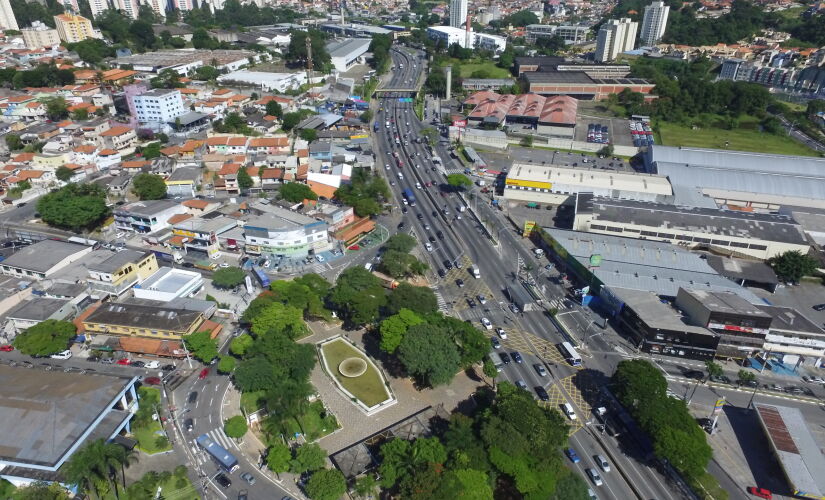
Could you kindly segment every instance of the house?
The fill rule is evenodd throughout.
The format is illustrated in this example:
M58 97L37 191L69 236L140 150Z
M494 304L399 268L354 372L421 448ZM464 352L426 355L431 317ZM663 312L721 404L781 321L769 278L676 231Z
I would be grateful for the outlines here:
M81 322L86 332L133 337L145 337L166 340L180 340L193 333L204 330L209 331L213 338L219 334L221 328L219 324L206 320L202 312L177 308L142 305L127 303L104 303Z
M105 298L109 296L119 296L157 271L159 266L154 254L150 252L141 252L127 249L117 252L112 252L111 256L101 262L88 266L89 276L87 282L94 298Z
M278 168L266 168L262 170L260 175L261 181L261 187L265 190L277 189L280 184L283 177L283 170Z
M290 146L288 137L284 135L280 136L256 138L250 139L247 150L248 154L258 154L269 155L288 154Z
M121 153L115 149L105 148L98 152L95 164L99 171L105 171L117 167L121 162Z
M240 194L240 189L237 178L239 169L243 166L238 163L225 163L216 174L215 189L224 190L232 194Z
M201 199L193 199L182 202L182 205L187 208L188 213L197 217L213 211L220 207L220 203L213 201L209 201Z
M137 137L134 129L124 125L117 125L99 134L98 143L100 147L112 148L120 151L133 148L137 141Z
M119 230L132 231L145 234L154 232L169 227L168 221L173 215L186 213L186 208L177 202L170 200L153 200L136 202L119 207L114 211L115 225Z
M182 197L193 198L201 181L201 170L197 168L187 167L179 167L174 170L170 176L165 179L165 183L167 187L167 196L174 197Z
M88 254L92 252L92 247L77 244L48 239L37 242L19 250L0 263L0 270L2 274L24 278L29 278L38 281L49 277Z

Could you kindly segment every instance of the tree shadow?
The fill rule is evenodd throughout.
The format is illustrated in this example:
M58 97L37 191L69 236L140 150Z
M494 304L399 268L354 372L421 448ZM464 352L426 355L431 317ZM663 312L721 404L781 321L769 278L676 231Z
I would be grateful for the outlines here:
M396 357L385 352L380 347L380 334L374 330L364 332L362 339L364 352L374 360L380 363L382 369L392 378L406 378L408 375L403 365Z

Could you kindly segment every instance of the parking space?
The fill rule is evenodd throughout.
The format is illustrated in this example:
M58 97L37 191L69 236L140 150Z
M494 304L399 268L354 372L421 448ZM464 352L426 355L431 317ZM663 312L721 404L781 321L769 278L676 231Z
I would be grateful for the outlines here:
M611 144L626 146L633 146L633 141L631 135L629 120L617 118L599 117L580 117L577 123L575 134L575 141L584 142L597 142L592 140L588 140L588 132L591 126L600 125L598 126L607 127L607 129Z

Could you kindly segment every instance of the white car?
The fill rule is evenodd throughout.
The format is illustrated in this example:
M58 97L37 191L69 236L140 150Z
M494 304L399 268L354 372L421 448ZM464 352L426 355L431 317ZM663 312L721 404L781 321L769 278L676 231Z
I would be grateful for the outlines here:
M320 254L315 256L318 262L325 262L325 258L321 255Z
M605 457L601 455L595 455L594 458L595 461L604 472L610 472L611 469L609 464Z
M224 262L223 262L219 264L220 269L221 268L228 268L231 266L228 263Z
M390 166L389 164L385 164L385 168L386 170L390 170Z
M482 317L481 320L481 322L484 328L488 330L492 330L492 323L486 317Z
M593 469L587 468L586 472L590 478L596 486L602 486L603 484L602 480L598 472Z
M486 305L487 301L484 295L478 295L477 298L479 302L483 305Z
M71 358L72 354L70 350L64 350L64 351L51 355L50 358L55 359L63 360L67 360Z
M496 332L499 336L501 339L506 340L508 337L506 333L503 329L499 327L500 328L496 328Z
M160 363L156 360L155 360L147 362L144 366L144 368L149 369L156 369L160 367Z
M124 232L117 232L115 236L115 237L119 239L125 237L126 233Z
M428 252L432 252L433 250L433 246L428 242L426 242L425 245L425 247Z

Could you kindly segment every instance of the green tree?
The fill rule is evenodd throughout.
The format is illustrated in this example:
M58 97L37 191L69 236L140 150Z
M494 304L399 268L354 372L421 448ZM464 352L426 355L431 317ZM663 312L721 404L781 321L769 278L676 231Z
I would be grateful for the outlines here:
M404 282L402 283L391 292L387 301L386 312L389 314L396 314L403 308L407 308L421 315L433 313L438 310L437 300L433 291L428 287L417 287Z
M207 66L201 66L195 69L195 77L199 80L205 80L207 81L212 80L216 80L220 75L220 71L213 66L205 65Z
M419 261L414 256L394 250L387 250L382 256L381 262L379 265L379 270L394 278L400 278L414 274L412 269L414 264ZM420 267L415 268L420 270Z
M74 452L62 470L68 482L95 496L99 496L98 486L108 482L110 490L118 494L118 484L117 479L119 470L122 474L123 466L132 460L134 456L128 454L122 446L111 443L107 443L101 438L86 444Z
M25 330L15 337L13 344L15 348L19 350L24 354L34 356L48 356L66 350L70 341L76 334L76 327L72 322L50 319L39 323Z
M797 283L805 276L809 276L814 274L819 266L817 260L796 250L787 251L768 260L768 263L780 278L791 283Z
M372 120L373 116L373 112L368 109L366 110L360 114L359 119L364 123L368 123Z
M448 184L454 188L459 189L472 185L472 181L464 174L456 173L458 174L451 174L447 176L447 180Z
M42 220L52 226L78 231L85 228L93 228L99 225L109 214L109 209L106 205L106 195L102 188L93 184L82 184L72 183L56 191L51 192L41 197L37 204L37 210L41 215Z
M500 24L504 26L510 25L516 27L524 27L531 24L539 24L540 21L536 15L531 10L522 10L505 17Z
M284 115L282 107L276 100L271 100L267 102L265 109L267 115L274 116L280 120Z
M158 142L154 142L140 149L142 157L146 160L150 160L161 156L162 143ZM150 175L149 173L145 175Z
M66 101L63 97L53 97L51 98L47 98L42 101L46 106L47 115L51 120L56 121L69 117L68 105Z
M281 443L277 443L269 447L267 457L267 465L270 470L278 474L289 471L289 469L292 456L291 450L285 445Z
M652 364L644 360L626 360L619 363L613 377L616 387L616 395L628 408L635 409L646 404L651 400L656 400L666 397L667 384L660 371Z
M288 132L295 128L301 121L303 119L300 113L296 112L291 112L283 115L282 122L281 126L283 130Z
M721 365L711 360L705 361L706 368L710 377L719 377L723 375L723 369Z
M233 266L225 268L220 268L213 273L212 279L213 285L219 288L233 288L245 282L246 273L241 268Z
M63 182L67 182L74 176L74 171L64 165L60 165L55 172L55 175L57 179Z
M17 489L10 495L2 497L13 500L69 500L70 497L65 488L57 482L51 483L41 481L37 481Z
M347 268L339 277L336 286L331 289L328 299L341 318L351 325L361 325L372 322L378 319L380 310L386 303L386 293L379 279L361 266Z
M347 489L346 480L341 472L336 469L322 469L312 474L306 486L306 494L313 500L337 500L346 493Z
M326 463L326 453L317 443L306 443L297 448L295 452L295 456L290 465L290 470L295 473L299 474L307 471L312 472L323 469Z
M446 472L436 491L437 498L457 498L479 500L493 500L493 492L487 475L483 471L468 469L461 469Z
M388 317L381 322L379 331L381 336L380 348L385 352L390 353L394 353L400 344L409 327L424 323L424 320L414 312L406 308L401 308L398 313Z
M398 438L393 438L382 445L380 449L381 461L379 468L379 476L382 487L389 489L393 487L401 477L408 473L411 473L414 467L414 463L411 459L411 442Z
M226 374L232 373L236 366L236 359L232 357L228 356L221 356L219 362L217 366L217 370L221 373Z
M362 476L355 481L354 491L359 498L369 498L373 496L378 485L378 483L374 475L370 474Z
M397 233L389 238L385 243L384 246L387 250L394 250L399 252L408 253L416 246L417 242L415 238L408 234L404 233Z
M87 109L80 108L82 109L78 109L72 113L72 118L77 121L83 121L88 119L89 117L89 113Z
M238 171L237 178L238 184L241 190L247 190L253 186L254 182L253 180L247 171L247 168L241 167Z
M756 379L756 375L748 370L740 369L737 374L737 377L740 383L745 383L757 380Z
M240 439L247 433L248 429L246 418L240 414L227 419L224 423L224 432L229 438Z
M301 129L299 133L299 137L304 140L311 143L316 140L318 135L316 129Z
M331 66L331 57L326 49L325 34L318 30L311 29L307 31L291 31L291 36L289 45L284 55L285 60L291 64L305 68L308 55L307 51L306 38L309 37L311 42L311 47L313 68L317 71L327 72Z
M556 491L551 500L589 500L588 487L587 483L578 475L573 473L568 473L558 480Z
M243 334L235 338L234 337L230 343L230 352L234 355L239 356L243 356L249 349L253 345L254 340L249 334Z
M151 79L150 82L153 88L171 89L184 87L184 84L180 82L180 75L173 69L167 68L160 71L157 77Z
M312 200L317 200L318 198L317 194L313 192L309 186L305 184L295 182L283 183L279 188L279 192L281 197L286 200L293 203L300 203L307 199Z
M194 49L214 49L218 47L219 43L213 38L209 34L204 28L198 28L193 31L192 42Z
M460 368L460 356L457 348L444 329L425 324L421 324L409 327L398 348L398 357L408 372L414 376L422 383L429 386L435 386L449 383Z
M22 142L19 135L10 133L5 135L5 140L6 144L10 151L17 151L23 148Z
M205 363L209 363L213 359L218 356L217 345L217 340L212 338L209 331L200 331L188 335L183 338L186 347L191 355L197 359Z
M132 182L132 192L142 200L158 200L164 198L167 192L167 187L163 178L158 175L146 173L142 173L135 176Z
M250 359L243 360L236 369L234 373L234 379L237 386L243 392L250 392L266 390L271 388L278 384L281 374L271 362L262 356L257 356Z
M276 333L284 335L293 340L305 336L309 331L303 319L303 312L299 309L295 307L285 305L279 302L275 302L268 305L252 322L251 330L255 335L260 336Z
M485 359L484 361L482 370L484 375L492 380L495 385L495 380L498 375L498 370L493 362L489 359Z

